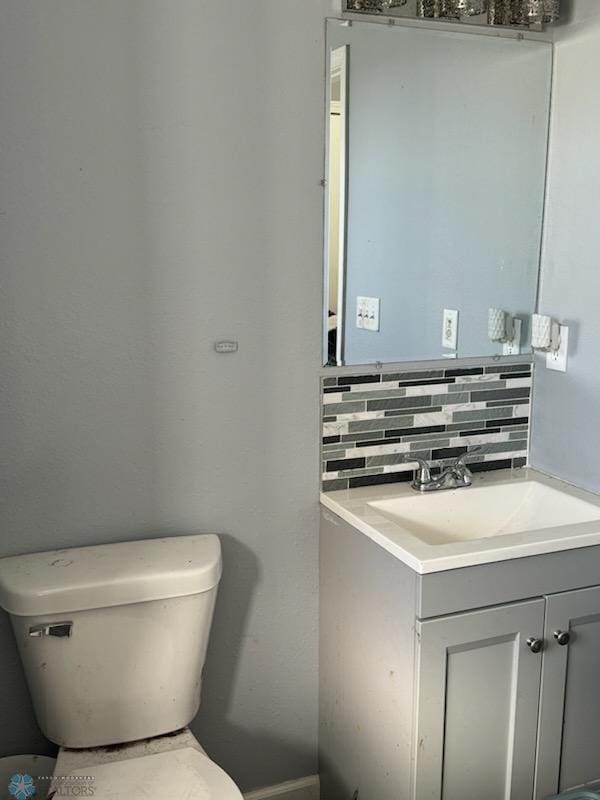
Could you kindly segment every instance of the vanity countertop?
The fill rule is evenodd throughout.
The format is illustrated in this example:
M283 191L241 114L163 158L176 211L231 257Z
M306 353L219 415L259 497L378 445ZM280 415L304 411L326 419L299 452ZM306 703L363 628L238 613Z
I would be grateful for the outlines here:
M419 494L407 483L351 489L320 494L322 505L360 531L419 574L425 574L596 545L600 545L600 495L582 490L532 469L518 469L476 474L471 487L447 491Z

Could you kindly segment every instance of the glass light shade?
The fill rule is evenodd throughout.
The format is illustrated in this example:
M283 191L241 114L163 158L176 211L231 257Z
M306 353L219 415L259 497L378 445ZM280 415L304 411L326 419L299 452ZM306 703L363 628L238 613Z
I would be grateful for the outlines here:
M498 25L508 25L512 24L513 12L513 4L512 0L489 0L488 17L489 24Z
M468 16L473 16L482 14L487 12L488 0L418 0L417 5L417 16L425 18L435 18L458 19Z
M473 16L480 15L486 12L488 4L487 0L456 0L456 5L460 15L463 16Z
M545 0L544 7L544 18L543 22L546 24L551 24L559 21L560 17L560 0Z
M528 21L532 24L549 24L558 21L560 9L560 0L528 0L523 4L527 7Z
M436 8L440 4L435 0L417 0L417 6L416 13L417 17L432 18L439 15L438 13L436 16Z
M550 24L558 21L560 14L560 0L489 0L488 23L496 25L517 25Z
M384 12L394 8L406 5L407 0L348 0L347 5L347 10Z

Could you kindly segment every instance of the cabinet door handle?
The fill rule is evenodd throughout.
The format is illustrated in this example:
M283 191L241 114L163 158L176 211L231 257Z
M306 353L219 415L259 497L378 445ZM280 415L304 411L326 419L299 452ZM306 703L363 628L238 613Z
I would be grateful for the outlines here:
M531 651L533 653L537 654L541 652L543 648L544 643L543 639L539 639L534 637L532 637L527 640L527 645Z
M570 633L558 630L553 633L554 638L560 646L565 646L569 644L570 640Z

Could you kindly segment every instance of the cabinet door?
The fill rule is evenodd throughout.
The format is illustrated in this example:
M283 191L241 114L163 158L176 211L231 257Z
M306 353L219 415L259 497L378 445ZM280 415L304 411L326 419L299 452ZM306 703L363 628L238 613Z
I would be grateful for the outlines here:
M560 791L600 780L600 587L548 596L545 637L547 643L543 663L536 784L535 800L541 800ZM570 633L570 642L561 646L554 637L557 632Z
M545 602L540 599L532 601L422 622L417 625L418 659L415 761L413 800L531 800L533 794L535 754L542 654L533 652L527 642L530 638L542 639Z

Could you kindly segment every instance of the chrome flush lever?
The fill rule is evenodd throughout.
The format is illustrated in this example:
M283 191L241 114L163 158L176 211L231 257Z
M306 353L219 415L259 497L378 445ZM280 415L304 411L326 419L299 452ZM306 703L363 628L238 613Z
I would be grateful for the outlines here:
M50 623L44 623L32 626L29 629L29 637L36 638L48 636L59 638L67 638L71 637L73 624L70 620L66 622Z

